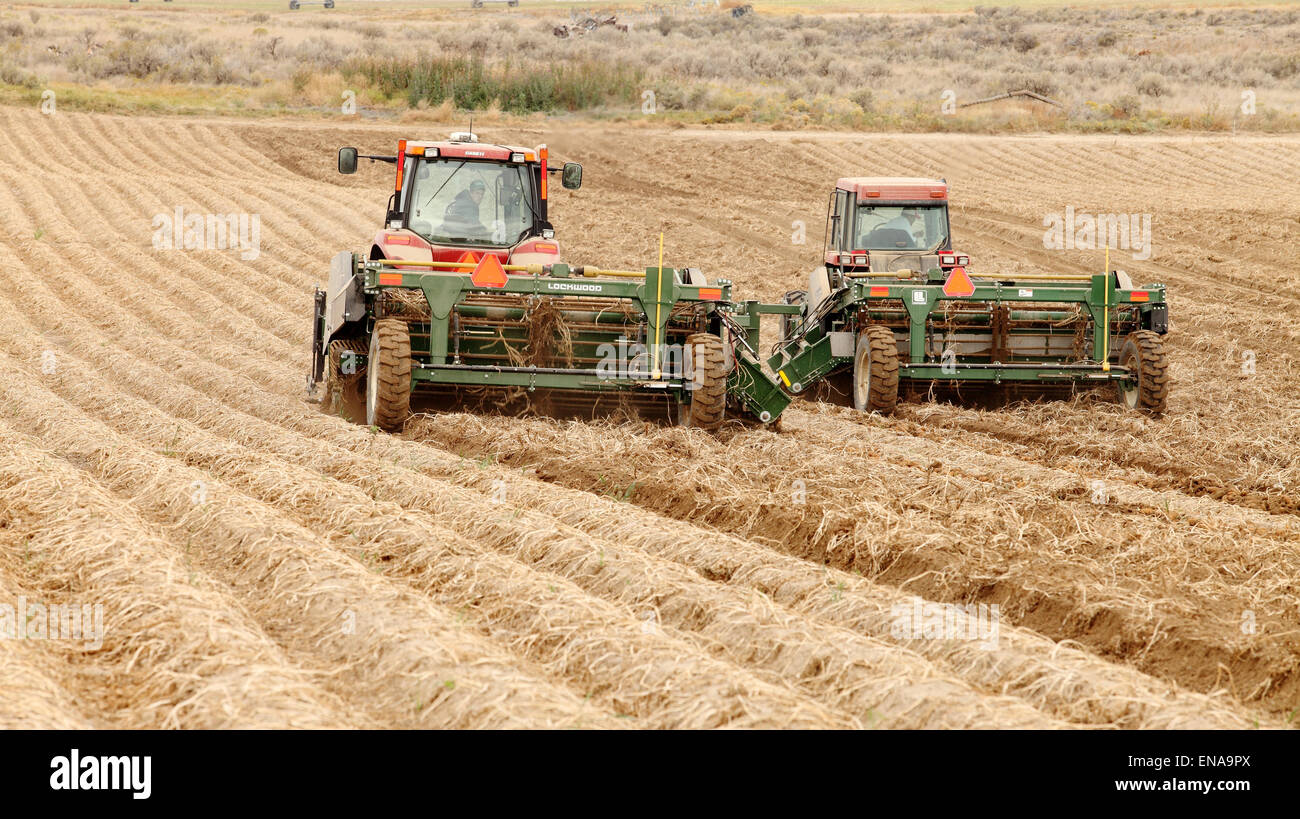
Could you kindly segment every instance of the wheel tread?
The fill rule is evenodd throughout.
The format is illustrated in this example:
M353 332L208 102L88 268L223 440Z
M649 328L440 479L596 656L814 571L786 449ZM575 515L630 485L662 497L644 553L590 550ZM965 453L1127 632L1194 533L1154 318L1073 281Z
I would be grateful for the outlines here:
M727 369L725 349L721 337L708 333L696 333L687 337L686 343L691 351L694 370L695 389L691 391L690 401L687 412L688 425L710 431L716 430L725 419Z
M388 318L375 322L373 337L374 359L367 365L376 368L375 379L376 390L374 424L382 429L390 431L400 428L409 414L412 370L410 340L406 322L400 319Z

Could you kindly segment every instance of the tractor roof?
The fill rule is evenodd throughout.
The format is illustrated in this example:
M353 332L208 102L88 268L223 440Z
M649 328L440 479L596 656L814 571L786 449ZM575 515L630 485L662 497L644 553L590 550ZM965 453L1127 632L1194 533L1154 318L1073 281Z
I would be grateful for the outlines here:
M407 141L407 153L422 154L436 148L438 156L478 159L487 159L508 161L513 153L523 153L527 162L538 162L538 149L514 146L481 143L475 140L465 140L454 139L445 141Z
M874 199L897 201L915 200L919 201L938 200L947 200L948 186L945 180L941 179L910 177L851 177L838 179L836 189L854 192L859 200Z

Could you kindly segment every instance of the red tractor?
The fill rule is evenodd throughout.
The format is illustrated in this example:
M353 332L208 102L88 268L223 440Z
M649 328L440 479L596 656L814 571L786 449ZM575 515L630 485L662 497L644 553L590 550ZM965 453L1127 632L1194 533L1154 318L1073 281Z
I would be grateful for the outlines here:
M953 252L948 217L948 185L944 179L889 177L854 177L839 179L828 206L826 242L823 259L828 270L840 272L888 272L906 269L927 271L936 267L945 270L970 264L967 255Z
M845 274L878 273L913 271L924 273L937 269L946 273L957 267L968 268L969 256L953 251L948 213L948 183L943 179L896 177L846 177L838 180L828 205L823 264L810 277L808 290L786 293L785 303L817 305L835 288L841 286ZM793 316L783 316L782 335L787 336L794 326Z
M560 168L549 168L546 145L530 148L480 143L472 132L453 133L448 141L424 142L401 140L395 156L359 155L354 147L339 149L338 172L354 174L359 158L396 164L395 189L390 199L383 229L376 234L368 258L422 262L459 262L468 252L478 259L493 254L502 264L549 265L560 261L560 249L547 214L548 176L559 171L564 188L577 189L582 185L582 166L567 162Z

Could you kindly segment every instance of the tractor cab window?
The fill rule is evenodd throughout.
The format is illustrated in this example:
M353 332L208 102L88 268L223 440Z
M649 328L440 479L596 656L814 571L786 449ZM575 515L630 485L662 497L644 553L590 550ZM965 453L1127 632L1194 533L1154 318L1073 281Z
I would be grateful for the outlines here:
M927 205L859 205L857 212L853 249L919 251L932 252L944 246L948 240L948 225L946 207Z
M411 178L409 228L434 244L512 246L533 230L535 201L531 175L526 165L447 159L421 159Z

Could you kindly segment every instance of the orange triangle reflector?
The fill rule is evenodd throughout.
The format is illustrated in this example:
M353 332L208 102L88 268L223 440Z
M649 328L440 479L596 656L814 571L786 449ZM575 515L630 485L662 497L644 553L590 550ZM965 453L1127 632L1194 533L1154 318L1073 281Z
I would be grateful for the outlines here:
M476 265L480 262L480 257L470 251L467 251L457 260L459 264L471 264Z
M975 288L973 282L963 267L954 267L943 286L944 295L951 297L967 297L973 295Z
M504 288L508 280L507 274L496 255L492 254L486 254L476 267L471 276L471 281L475 286L482 287Z

